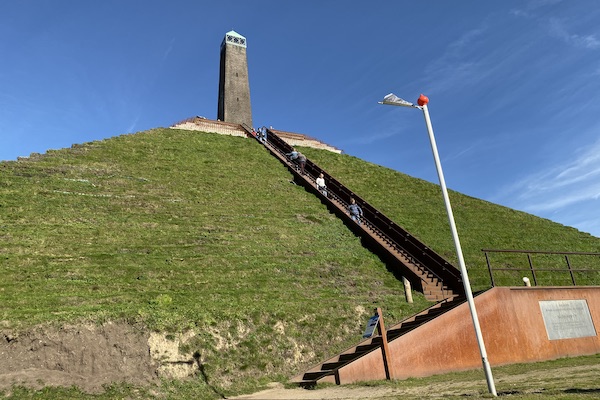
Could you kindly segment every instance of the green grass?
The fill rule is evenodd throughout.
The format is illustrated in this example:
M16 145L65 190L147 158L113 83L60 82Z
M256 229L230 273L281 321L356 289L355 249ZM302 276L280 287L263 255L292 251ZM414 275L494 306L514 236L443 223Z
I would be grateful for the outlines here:
M597 377L597 371L600 360L600 355L594 355L569 358L564 358L543 362L492 367L492 373L497 394L500 398L505 397L521 400L550 399L560 399L581 400L597 398L600 393L600 381ZM483 369L436 375L425 378L411 378L400 381L386 381L366 382L350 386L355 387L370 387L387 388L399 398L406 399L440 398L449 399L480 398L494 398L489 392Z
M150 330L175 333L192 329L198 334L185 351L201 351L211 381L227 394L250 390L272 380L281 381L357 342L373 307L381 307L389 325L428 306L428 302L416 292L414 305L405 303L402 283L312 194L290 182L293 176L255 141L234 137L167 129L158 129L52 151L23 160L0 163L0 245L2 281L0 288L0 323L10 330L24 330L40 324L122 321ZM438 186L352 157L306 148L306 155L452 262L456 259ZM599 247L600 239L558 224L453 192L452 200L472 282L486 288L489 281L481 248L532 248L550 250L593 251ZM189 390L216 395L202 383L172 383L170 387L192 385ZM224 338L228 350L222 352L218 338Z
M456 253L441 192L439 186L350 156L307 148L301 149L310 159L398 224L457 266ZM449 190L449 194L465 260L473 289L485 289L491 285L483 249L507 249L582 252L598 252L600 239L571 227ZM554 255L550 257L538 255L532 257L535 268L560 268L563 272L542 273L540 285L571 285L564 256ZM526 256L495 253L490 255L492 267L503 268L510 267L522 269L530 268ZM600 256L569 256L573 268L592 268L600 271ZM521 273L497 273L496 280L498 285L522 285L522 278L528 274ZM600 281L599 274L585 273L577 279L579 285L590 284L597 285Z

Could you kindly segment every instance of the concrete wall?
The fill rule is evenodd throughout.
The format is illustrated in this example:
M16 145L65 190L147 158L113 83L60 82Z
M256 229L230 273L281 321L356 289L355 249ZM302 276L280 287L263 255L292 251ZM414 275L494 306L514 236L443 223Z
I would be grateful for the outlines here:
M281 138L285 142L292 146L298 146L309 147L326 150L339 154L343 151L309 136L302 134L294 133L286 131L276 130L271 128L271 130Z
M243 137L248 137L247 133L240 124L207 119L203 117L192 117L171 126L172 129L180 129L222 134ZM283 140L292 146L300 146L309 147L326 150L340 154L341 150L306 135L276 130L272 130Z
M176 129L180 129L222 134L227 135L243 137L248 137L247 132L238 124L212 120L200 117L193 117L173 125L169 128Z
M600 340L598 334L600 323L600 287L562 287L500 288L496 287L476 297L475 302L489 361L492 366L515 363L534 362L565 357L600 353ZM468 305L465 303L389 343L392 379L427 376L454 371L483 368ZM550 340L539 301L585 300L593 322L595 336ZM339 370L339 380L341 384L359 381L385 379L382 366L381 352L378 350Z

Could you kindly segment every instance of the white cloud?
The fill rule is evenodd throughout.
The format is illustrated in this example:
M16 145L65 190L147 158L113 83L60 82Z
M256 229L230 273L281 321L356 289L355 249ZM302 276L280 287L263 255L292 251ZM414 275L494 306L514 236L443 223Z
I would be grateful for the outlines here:
M381 141L397 135L400 131L398 130L393 131L390 130L376 134L373 134L357 136L347 140L346 141L347 144L351 144L366 145Z
M576 152L573 160L532 174L504 190L500 197L511 200L507 202L519 209L536 214L541 214L549 212L556 212L567 207L572 207L587 201L597 200L600 196L600 140L592 145Z
M466 56L470 48L474 43L482 38L487 30L487 26L485 22L480 26L467 31L456 40L448 45L444 53L435 61L428 65L424 74L430 81L435 82L436 90L443 91L454 86L460 86L467 82L475 82L479 81L490 72L487 68L482 68L482 63L480 59L473 59Z
M552 6L563 1L561 0L535 0L527 3L517 9L511 9L509 13L514 16L522 18L528 18L536 20L549 31L550 35L558 39L571 46L592 50L600 48L600 40L595 34L579 34L571 32L575 28L568 24L568 16L555 17L547 19L540 15L536 14L537 10L548 6ZM579 27L580 19L576 18L576 27ZM578 5L574 1L572 4Z
M174 46L175 40L175 38L172 38L170 42L168 47L165 52L164 52L162 61L165 62L172 51Z
M551 18L549 21L549 27L551 35L556 37L568 44L577 47L588 49L596 49L600 48L600 40L597 39L595 35L584 35L584 36L572 33L569 32L562 21L557 18Z
M479 146L480 148L480 143L474 143L467 147L458 149L458 151L443 158L443 162L448 162L457 159L461 159L465 155L474 152Z
M528 17L532 16L532 12L537 10L537 9L552 5L557 4L564 0L531 0L523 3L521 8L515 9L511 9L510 13L516 16L523 17Z
M134 119L129 126L126 131L128 133L134 133L136 129L136 127L140 119L140 117L139 112L138 114Z

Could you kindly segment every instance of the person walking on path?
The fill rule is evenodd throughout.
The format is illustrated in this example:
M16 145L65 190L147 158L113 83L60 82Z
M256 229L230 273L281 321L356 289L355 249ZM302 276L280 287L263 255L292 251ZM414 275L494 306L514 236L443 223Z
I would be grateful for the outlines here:
M304 174L304 169L307 161L306 156L292 148L292 152L288 153L286 153L286 156L292 161L300 168L301 174Z
M297 161L299 154L296 150L292 149L293 150L289 153L286 153L286 155L289 159L291 161L295 164L297 165Z
M319 177L316 180L316 185L318 190L326 197L327 197L327 188L325 182L323 173L320 173Z
M268 140L267 135L267 129L264 125L262 128L263 132L263 143L266 144Z
M298 152L298 163L300 167L301 174L304 175L305 173L305 167L307 159L302 153Z
M350 206L349 204L348 208L349 216L350 214L352 220L356 222L360 225L363 214L362 208L357 204L354 198L350 198Z
M298 153L295 149L291 149L293 150L289 153L284 154L291 160L293 161L294 160L298 157Z
M261 143L266 144L267 142L267 128L264 126L262 126L258 131L258 139Z

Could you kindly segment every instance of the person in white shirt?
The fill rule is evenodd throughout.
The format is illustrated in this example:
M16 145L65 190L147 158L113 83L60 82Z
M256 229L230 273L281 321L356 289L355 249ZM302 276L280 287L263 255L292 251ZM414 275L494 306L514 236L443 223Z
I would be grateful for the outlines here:
M316 184L317 188L323 195L327 197L327 190L325 182L323 173L320 173L319 177L316 180Z

